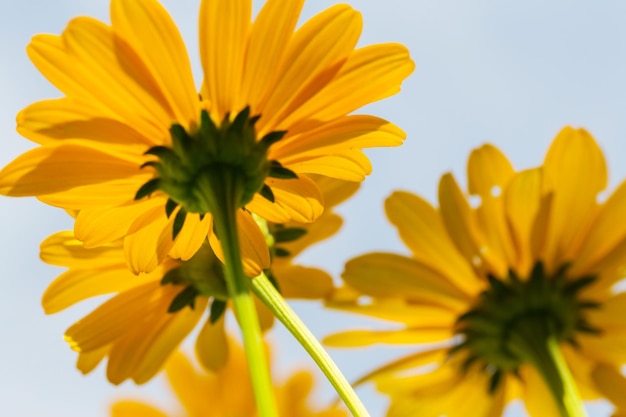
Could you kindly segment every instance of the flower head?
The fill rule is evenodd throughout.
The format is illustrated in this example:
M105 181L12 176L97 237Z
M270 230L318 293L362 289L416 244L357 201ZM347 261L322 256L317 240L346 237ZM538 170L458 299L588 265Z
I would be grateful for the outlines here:
M249 380L246 376L248 372L243 349L229 337L228 344L231 355L223 368L212 372L197 368L186 355L176 352L165 366L168 381L177 398L181 410L171 417L196 417L257 416L256 408ZM298 371L290 374L285 382L274 387L274 391L279 409L279 415L287 417L347 417L347 412L333 406L323 409L311 406L309 397L313 386L313 376L308 371ZM133 400L121 400L112 405L111 417L166 417L170 415L146 403Z
M536 350L552 339L566 360L583 398L597 398L598 392L590 371L598 361L616 369L626 361L624 294L615 294L611 287L624 276L626 264L626 225L620 220L626 208L626 181L602 203L597 195L606 188L607 174L603 153L588 132L567 127L554 140L541 167L516 172L503 154L491 144L472 151L468 164L468 194L462 192L452 174L444 174L439 184L439 209L409 192L394 192L386 201L387 214L411 252L411 256L382 253L365 254L348 262L343 277L348 286L336 292L332 307L399 323L401 328L382 331L350 331L327 338L331 345L356 346L381 343L422 345L420 351L376 370L365 379L376 380L379 389L393 396L389 416L422 415L500 415L508 400L521 397L532 416L559 415L540 374Z
M225 310L230 304L221 264L208 243L203 244L193 257L185 261L168 258L151 272L135 275L128 268L124 259L123 243L119 241L95 248L86 248L74 236L71 231L55 233L41 244L41 257L46 263L69 268L48 287L41 301L47 314L55 313L87 298L108 294L114 294L88 315L74 324L66 331L65 339L79 354L77 366L84 374L93 370L104 358L108 358L107 378L116 385L131 378L137 383L144 383L154 376L174 350L200 322L204 322L196 340L196 349L199 360L208 370L217 370L223 366L229 355L224 328ZM331 208L355 192L359 184L325 178L316 178L329 207L315 223L278 225L269 223L268 235L275 258L270 269L266 271L287 298L318 299L328 297L333 289L332 279L326 272L316 268L294 264L293 259L305 248L334 234L341 225L341 218L332 212ZM260 301L257 306L262 329L267 329L273 325L273 315Z
M36 35L26 50L36 67L64 94L64 98L41 101L28 107L18 114L18 132L39 145L16 159L0 172L0 193L15 196L35 196L48 204L79 211L75 226L75 236L91 249L122 238L126 259L134 273L151 272L167 257L190 260L208 236L214 236L210 213L213 203L206 189L228 177L241 184L237 203L241 239L250 243L243 250L252 277L269 265L268 247L251 213L272 223L311 222L322 214L323 198L310 173L351 181L361 181L372 169L361 148L400 145L405 133L390 123L377 117L350 114L361 106L397 93L403 80L413 71L413 64L405 47L393 43L354 48L361 32L361 15L347 5L335 5L295 29L304 0L268 0L251 24L251 0L202 0L199 18L200 58L204 72L200 89L195 86L185 45L173 21L157 0L111 0L111 25L83 16L71 21L62 35ZM219 241L214 238L211 245L219 253Z

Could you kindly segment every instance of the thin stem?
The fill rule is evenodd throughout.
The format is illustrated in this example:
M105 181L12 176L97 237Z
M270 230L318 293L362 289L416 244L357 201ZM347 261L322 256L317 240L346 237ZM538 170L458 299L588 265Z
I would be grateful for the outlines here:
M256 310L249 286L250 279L244 274L237 230L236 214L237 206L242 190L241 184L237 180L237 175L212 175L205 177L210 196L206 196L211 201L214 228L222 246L225 260L224 271L228 291L233 304L242 334L243 341L259 416L268 417L274 417L278 416L263 340Z
M573 377L560 349L556 338L543 329L546 325L542 323L538 326L520 324L516 328L516 334L512 343L517 351L531 363L539 373L548 387L563 417L586 417L585 408Z
M369 414L349 383L320 343L275 289L266 276L263 273L252 280L252 290L285 326L304 348L326 376L353 415L355 417L369 417Z

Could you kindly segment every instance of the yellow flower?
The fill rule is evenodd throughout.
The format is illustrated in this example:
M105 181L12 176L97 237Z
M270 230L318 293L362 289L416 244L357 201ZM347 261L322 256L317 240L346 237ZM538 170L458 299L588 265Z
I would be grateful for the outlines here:
M389 416L499 416L509 400L521 397L532 416L560 415L540 374L548 368L539 365L534 348L543 352L547 340L555 340L553 353L564 356L583 399L598 398L598 391L591 378L591 370L599 361L617 370L626 360L626 293L614 294L612 286L624 277L626 262L626 181L602 203L598 197L607 185L607 171L601 150L588 132L567 127L556 136L541 167L516 172L503 154L493 146L487 144L471 152L468 163L468 194L463 193L451 173L443 175L439 184L439 209L412 193L397 191L386 200L386 214L413 255L370 253L348 261L343 277L347 286L336 293L332 307L398 323L398 328L380 331L356 330L329 336L327 343L337 346L360 346L378 343L419 345L419 351L373 372L365 380L375 380L380 390L392 396Z
M220 369L228 357L223 312L229 302L221 266L207 242L187 262L168 258L151 272L134 275L125 264L122 241L118 241L95 248L86 248L68 231L54 234L41 244L41 256L44 262L69 269L52 282L44 294L42 303L47 314L55 313L87 298L108 294L114 295L66 331L65 338L73 349L79 352L77 367L84 373L91 372L104 358L108 356L107 377L113 383L118 384L129 378L143 384L155 375L172 352L191 331L204 319L204 323L196 339L196 351L201 362L207 369ZM329 296L333 289L332 278L323 270L294 264L292 259L305 248L334 234L341 227L341 218L332 212L332 208L355 192L360 184L324 178L316 178L325 198L328 208L316 222L307 224L268 225L274 232L271 238L278 241L271 246L277 253L269 271L285 297L317 299ZM273 325L273 314L259 301L257 307L262 328L267 329ZM300 230L294 241L290 240L276 230Z
M121 400L112 405L111 417L198 417L257 416L252 390L247 376L248 372L243 349L229 338L229 348L232 353L224 367L214 373L197 369L185 355L179 352L175 353L165 366L168 381L180 404L180 411L174 414L168 414L146 403L133 400ZM274 387L274 391L280 416L287 417L347 417L347 412L335 407L322 408L311 406L309 397L313 386L313 376L308 371L298 371L291 374L285 382Z
M355 49L362 27L361 15L347 5L332 6L295 29L304 0L268 0L251 24L251 0L202 0L199 18L200 57L204 73L200 90L195 86L186 49L173 20L156 0L111 0L111 25L83 16L71 21L62 35L36 35L26 50L34 64L66 97L34 103L18 114L18 132L40 146L18 157L0 172L0 193L12 196L35 196L48 204L79 212L75 226L75 236L91 249L122 238L127 261L134 273L151 272L165 257L188 260L212 232L211 215L204 216L207 206L194 192L202 189L202 171L214 164L229 164L251 178L238 217L249 275L253 276L269 265L269 253L251 212L272 223L311 222L323 212L323 196L308 174L318 174L350 181L361 181L372 169L361 148L400 145L405 133L390 123L377 117L349 114L364 105L395 94L414 66L405 47L397 44L379 44ZM219 253L215 237L211 245Z

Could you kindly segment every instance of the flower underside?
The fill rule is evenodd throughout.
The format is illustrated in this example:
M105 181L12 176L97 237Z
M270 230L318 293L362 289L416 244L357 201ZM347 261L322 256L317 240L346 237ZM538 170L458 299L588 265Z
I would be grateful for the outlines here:
M228 294L221 262L217 259L208 243L204 243L192 258L179 264L165 273L161 281L161 286L170 284L185 287L173 300L168 309L168 313L175 313L188 306L194 310L196 297L200 296L211 299L210 316L211 323L217 321L224 312L228 298Z
M174 299L168 309L168 313L175 313L188 306L192 309L195 308L195 301L198 296L211 299L210 316L211 323L217 321L226 309L226 303L229 298L222 264L217 258L208 243L204 243L192 258L186 261L179 262L177 266L169 270L163 277L161 281L162 285L172 284L185 287ZM291 255L288 250L283 248L280 244L294 241L302 237L308 232L306 228L290 227L280 224L268 224L265 220L258 218L254 220L266 231L268 238L268 245L273 255L277 257L287 257ZM270 268L265 273L275 288L280 291L279 286Z
M269 160L267 156L270 146L284 137L287 131L273 131L257 141L255 124L261 116L250 116L250 108L246 107L231 121L228 113L218 127L205 109L201 112L200 125L194 132L188 132L179 124L173 124L170 129L172 147L156 146L149 149L145 154L156 156L157 160L146 162L142 167L153 167L156 173L155 177L144 184L136 193L135 200L149 196L158 190L163 191L169 197L165 208L168 218L177 210L173 228L173 239L177 236L183 226L187 213L198 213L202 217L207 213L215 212L217 204L225 204L224 202L216 201L211 190L211 184L232 181L240 188L239 197L234 203L240 208L245 206L257 192L269 201L274 202L273 191L264 183L267 177L286 179L298 178L294 172L284 167L277 160Z
M529 361L528 349L532 349L533 342L540 344L549 338L576 346L576 332L597 334L601 331L589 324L585 317L585 311L599 307L600 303L580 298L580 291L595 281L596 277L591 275L572 280L565 277L569 264L564 265L552 275L547 275L541 262L536 262L528 279L521 279L512 269L504 279L488 275L489 286L480 296L476 305L457 320L457 333L463 340L451 349L450 355L465 354L461 367L464 372L473 366L479 366L485 372L491 375L489 391L493 393L506 373L518 375L519 366Z

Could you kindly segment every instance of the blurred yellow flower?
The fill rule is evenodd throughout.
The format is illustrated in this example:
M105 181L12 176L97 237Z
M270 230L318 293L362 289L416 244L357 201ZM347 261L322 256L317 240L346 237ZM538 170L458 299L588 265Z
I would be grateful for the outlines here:
M252 189L248 189L237 217L249 275L254 276L269 265L269 254L262 234L249 213L274 223L311 222L323 212L323 196L308 174L318 174L350 181L361 181L372 169L361 148L400 145L405 134L394 125L377 117L350 114L362 106L397 93L402 82L415 68L405 47L391 43L355 48L362 28L361 15L346 4L332 6L295 29L304 0L267 0L251 24L252 0L202 0L199 18L200 57L204 73L198 94L184 42L170 16L156 0L111 0L111 26L86 16L73 19L61 35L36 35L26 50L36 67L64 94L64 98L40 101L24 109L17 117L19 133L40 146L18 157L0 172L0 193L12 196L35 196L49 204L78 212L74 235L90 249L122 238L126 259L134 273L151 272L167 257L189 260L212 232L211 219L195 191L201 190L200 173L212 164L230 164L251 177Z
M411 257L389 253L369 253L347 262L343 278L347 286L336 291L331 307L398 323L400 327L383 331L355 330L330 336L326 341L333 346L354 347L379 343L416 345L419 351L372 372L363 379L375 381L379 389L393 397L388 416L499 416L510 399L521 398L532 417L560 415L543 378L554 364L541 357L555 340L553 354L564 357L583 399L597 398L599 394L590 374L595 364L600 362L615 370L626 362L626 293L616 294L611 287L625 276L626 256L626 181L602 202L600 195L607 185L607 171L601 150L588 132L567 127L556 136L541 167L516 172L503 154L493 146L487 144L471 152L468 163L468 194L463 193L451 173L443 175L439 184L439 209L412 193L397 191L386 200L386 214L411 252Z
M108 294L114 295L66 331L65 338L73 349L79 352L78 367L84 374L92 371L104 358L108 356L107 377L113 383L118 384L129 378L138 383L145 383L158 372L167 358L200 321L205 321L196 340L197 356L207 369L219 369L228 356L223 312L229 301L221 266L207 242L187 262L168 258L150 273L134 275L125 264L123 246L121 240L96 248L86 248L68 231L54 234L41 244L41 256L44 262L69 269L52 282L44 294L42 302L45 312L51 315L87 298ZM294 264L293 259L305 248L336 233L341 225L342 219L332 212L332 208L353 194L360 184L319 177L315 178L326 200L327 209L315 223L278 225L270 224L271 236L276 242L270 246L276 253L269 272L286 298L320 299L329 296L333 289L332 277L320 269ZM260 315L261 327L267 329L273 324L273 315L258 301L257 308ZM300 231L292 241L284 231Z
M178 400L180 412L169 414L141 401L131 400L121 400L112 405L111 417L219 417L239 416L252 417L257 416L254 398L247 374L248 370L242 348L229 338L228 343L231 354L225 366L214 372L197 369L184 353L176 352L166 364L165 369L168 381ZM291 374L285 382L274 387L279 415L285 417L348 417L347 412L335 407L312 407L310 396L314 383L312 374L306 371L298 371Z

